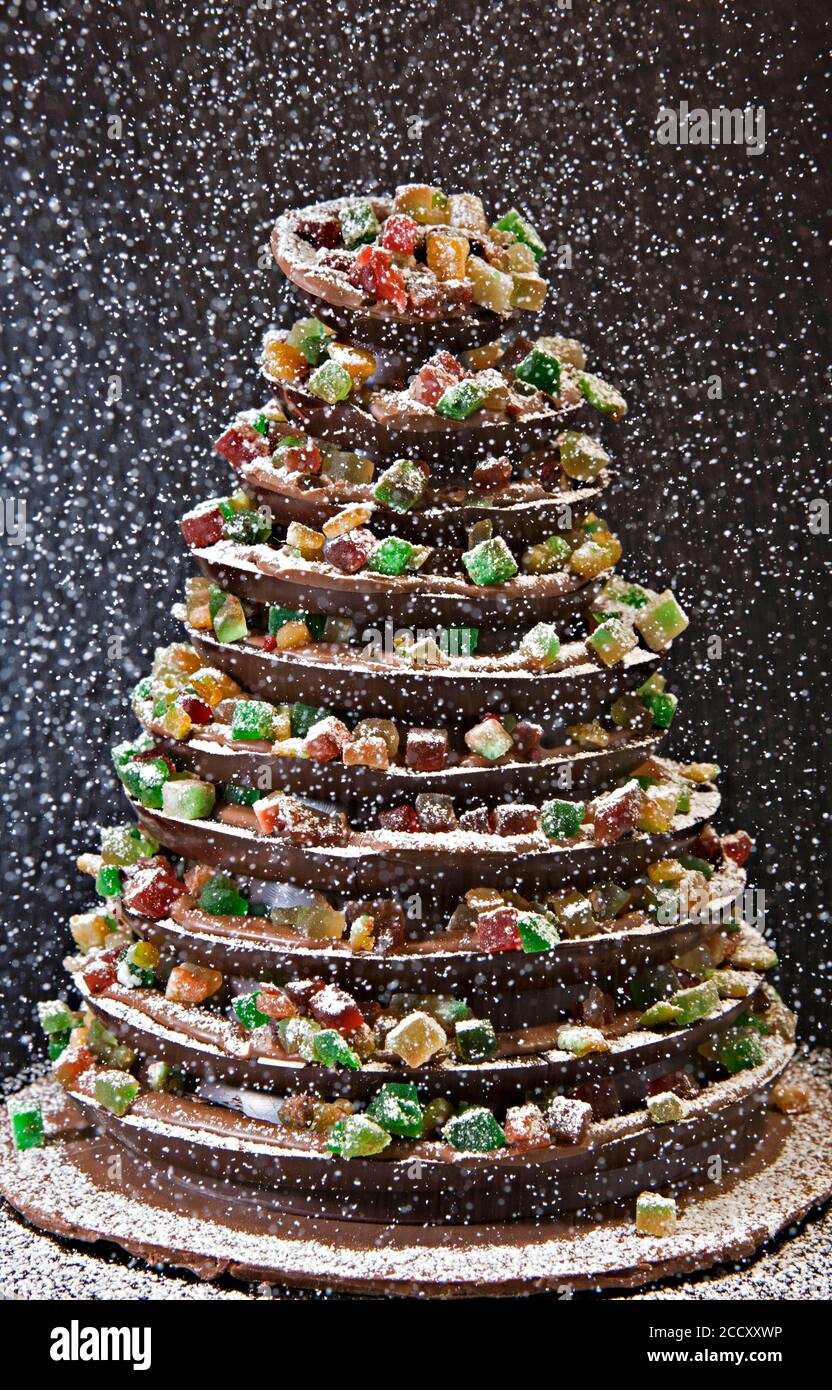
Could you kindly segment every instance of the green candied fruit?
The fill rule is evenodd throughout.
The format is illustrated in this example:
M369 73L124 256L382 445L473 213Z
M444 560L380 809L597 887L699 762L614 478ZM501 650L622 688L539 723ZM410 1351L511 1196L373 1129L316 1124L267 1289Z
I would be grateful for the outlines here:
M240 1023L247 1029L253 1029L269 1023L269 1017L258 1009L257 1002L260 990L255 990L250 993L236 996L232 1003L233 1012Z
M328 359L315 370L307 382L307 387L310 392L328 404L335 404L346 399L350 394L353 385L352 378L347 370L334 360Z
M721 1038L718 1056L722 1066L732 1075L742 1070L752 1068L761 1064L765 1058L764 1048L759 1035L754 1029L743 1027L733 1027L727 1029Z
M136 1057L135 1051L126 1044L120 1043L118 1039L97 1017L92 1016L87 1026L87 1045L94 1058L110 1067L126 1070L132 1066Z
M404 573L416 552L417 548L406 540L393 536L389 536L382 540L366 565L368 571L388 576L398 576Z
M372 242L379 234L379 224L371 202L365 202L345 205L340 211L339 217L344 245L350 249L364 243Z
M540 823L545 834L551 839L572 839L577 835L585 819L586 809L585 803L553 799L544 803L541 808Z
M336 1029L323 1029L315 1033L312 1043L313 1059L330 1069L341 1067L357 1070L361 1068L360 1058Z
M427 479L419 466L405 459L399 459L381 473L374 486L372 493L374 500L398 512L409 512L424 496L427 486Z
M226 593L216 585L212 585L209 590L209 611L215 636L220 643L227 644L240 640L249 634L244 611L241 602L235 595Z
M255 700L237 700L234 706L231 730L232 739L242 741L264 740L269 741L273 738L274 718L274 707L266 702Z
M121 871L117 866L101 865L96 876L95 887L97 893L103 898L118 896L121 891Z
M668 1091L648 1096L646 1100L646 1106L651 1123L658 1125L677 1122L683 1119L685 1112L684 1102L674 1092Z
M719 995L716 983L712 978L695 986L678 991L671 996L671 1004L678 1010L677 1021L681 1027L711 1015L719 1005Z
M479 629L474 627L447 627L439 629L438 643L442 651L449 656L470 656L475 653L479 636Z
M522 950L527 953L537 953L550 950L560 942L560 935L556 926L541 914L527 911L519 913L517 925Z
M561 363L556 357L542 349L534 347L515 369L515 376L520 380L552 396L557 396L560 388L561 370Z
M124 767L140 755L150 750L154 744L154 740L150 735L145 733L132 742L126 741L114 746L111 752L111 757L116 771Z
M169 765L162 759L154 759L127 765L124 771L134 783L125 778L125 786L147 809L161 809L163 802L163 789L171 775Z
M455 1023L455 1036L457 1052L462 1060L471 1063L480 1063L491 1059L496 1055L498 1047L496 1033L490 1020L486 1019L469 1018Z
M551 665L557 658L560 650L561 642L554 625L542 622L537 624L525 634L520 643L520 650L523 655L545 666Z
M23 1151L33 1148L42 1148L45 1144L44 1126L42 1110L39 1104L21 1101L16 1106L13 1099L8 1102L8 1111L12 1129L13 1142L16 1150Z
M391 1143L391 1136L380 1125L364 1114L352 1114L339 1121L332 1127L327 1140L327 1150L345 1158L371 1156L381 1152Z
M298 1017L293 1017L279 1021L277 1030L280 1043L284 1051L290 1055L298 1055L309 1061L314 1059L313 1047L315 1035L320 1031L320 1026L314 1020Z
M428 1012L449 1032L459 1022L471 1017L471 1010L468 1004L463 1000L458 1000L451 996L424 996L421 1001L421 1006L418 1002L413 1006L417 1008L422 1007Z
M217 875L205 883L200 890L199 905L202 910L214 915L225 916L238 916L247 915L249 908L248 901L240 893L234 879L228 875Z
M428 1135L435 1131L440 1131L454 1113L453 1106L447 1098L439 1096L434 1098L427 1103L424 1109L424 1124L423 1129L424 1135Z
M137 987L152 988L155 982L155 967L158 962L158 950L141 939L125 949L120 956L117 968L117 977L120 983L130 988Z
M579 1058L595 1053L609 1051L609 1045L601 1030L593 1027L581 1026L562 1028L557 1035L557 1047L561 1050L569 1053Z
M678 697L668 691L660 693L648 693L642 697L642 703L652 716L654 727L661 730L669 729L675 715L678 705Z
M216 790L213 784L188 776L168 780L163 787L163 810L166 815L187 820L200 820L210 816L215 804Z
M97 1075L94 1084L95 1099L109 1112L120 1118L126 1114L139 1092L139 1084L130 1073L122 1070L108 1070Z
M272 534L272 522L270 516L261 510L240 509L232 511L232 515L223 521L222 534L224 539L247 545L262 544L267 542Z
M184 1088L184 1075L179 1069L174 1067L169 1063L161 1061L157 1061L150 1064L147 1069L147 1082L149 1089L156 1092L171 1091L178 1092Z
M442 1131L443 1136L454 1149L466 1152L489 1152L505 1146L505 1134L491 1111L483 1107L473 1107L448 1120Z
M54 1061L59 1058L68 1045L71 1039L71 1030L48 1034L48 1038L47 1049L49 1060Z
M263 792L256 788L243 787L230 784L224 784L222 791L224 801L228 804L234 805L251 806L258 800L262 799Z
M601 412L616 421L622 419L627 412L627 404L625 399L617 389L597 376L584 372L580 372L578 380L580 389L584 397L590 404Z
M635 624L648 647L655 652L665 651L671 644L689 625L689 620L670 590L666 590L654 598L644 607L639 610L635 619Z
M150 858L159 850L159 844L135 825L118 825L110 827L102 827L100 833L101 851L104 864L128 867L136 864L140 858Z
M684 868L701 873L708 881L713 875L714 869L712 864L707 861L689 853L679 852L674 856L677 860Z
M424 1109L419 1100L416 1086L410 1083L388 1083L382 1086L367 1108L366 1115L388 1134L405 1138L420 1139L424 1132Z
M605 666L612 666L623 660L626 654L638 645L637 640L631 628L615 617L608 616L591 634L586 640L586 644Z
M148 676L141 679L132 690L131 695L131 702L134 706L150 698L152 692L153 682L152 677Z
M518 567L511 552L505 542L500 536L482 541L471 550L463 553L462 560L472 584L480 586L494 586L506 582L518 573Z
M331 711L324 707L316 707L297 701L291 708L290 719L291 733L294 738L304 738L314 724L330 716Z
M534 254L536 263L539 263L546 252L546 246L530 222L516 209L512 208L495 223L495 227L499 230L509 232L520 242L527 246Z
M677 1024L679 1020L680 1010L678 1006L670 1000L659 1000L648 1008L640 1017L638 1021L639 1027L649 1029Z
M464 420L482 407L489 393L489 388L470 378L455 383L446 389L435 406L436 412L446 418L457 421Z
M609 455L598 440L582 432L568 430L559 434L556 440L559 450L559 458L562 470L571 480L586 482L595 480L610 463Z
M311 366L318 366L327 355L330 340L335 333L314 316L297 320L287 334L286 341L288 345L299 350Z
M274 606L270 606L268 614L268 632L274 636L287 622L304 622L314 640L322 640L326 624L326 615L318 614L312 614L302 610L295 610Z
M564 537L555 534L544 539L541 543L556 564L562 565L566 563L571 553L572 548L569 543Z

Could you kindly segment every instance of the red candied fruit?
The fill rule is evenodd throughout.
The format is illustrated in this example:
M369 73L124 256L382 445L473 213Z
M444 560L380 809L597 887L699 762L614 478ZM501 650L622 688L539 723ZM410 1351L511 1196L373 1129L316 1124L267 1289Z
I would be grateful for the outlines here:
M594 826L595 841L600 844L611 844L635 829L642 810L643 794L639 784L634 780L595 799L591 804L589 814Z
M235 424L229 427L220 437L213 446L234 468L238 469L257 458L271 454L271 447L266 437L249 425L245 424L239 425Z
M257 997L256 1006L260 1012L277 1021L296 1016L298 1010L296 1004L291 1000L286 992L277 986L270 984L266 984L260 987Z
M559 488L561 479L564 475L559 460L553 458L545 461L541 467L540 476L540 483L543 488L556 490Z
M410 396L415 400L433 409L447 388L465 377L466 371L456 357L444 350L440 350L425 363L411 381L408 390Z
M502 907L480 914L477 919L476 926L478 942L484 950L494 952L518 949L521 943L518 927L519 912L515 909L510 907Z
M357 528L351 531L328 540L324 547L324 557L326 561L344 573L355 574L366 565L377 543L371 532L363 528Z
M404 255L412 255L414 251L418 240L419 232L418 224L409 216L401 214L392 214L385 223L381 240L382 247L388 251Z
M194 724L202 725L212 722L213 714L210 706L196 695L184 694L179 696L176 703L189 717Z
M276 834L299 846L334 845L343 844L347 838L347 828L341 818L320 812L308 806L295 797L281 793L273 793L253 804L253 809L261 832L265 834Z
M361 249L355 259L350 279L355 285L365 291L370 297L390 302L401 312L407 307L407 294L403 275L400 269L393 264L390 251L376 246L365 245Z
M130 877L123 891L122 900L126 910L155 919L160 919L168 913L173 903L184 891L183 885L178 880L169 866L151 863L136 870Z
M691 853L697 857L704 859L710 862L718 862L723 856L722 842L718 834L711 824L703 826L691 848Z
M81 977L90 994L95 995L102 993L117 981L117 964L123 949L123 945L109 948L86 961L81 971Z
M188 545L197 548L205 548L214 544L223 538L223 517L218 506L212 503L195 508L184 516L180 522L181 531Z
M414 316L427 321L439 319L458 307L463 307L471 303L473 298L473 285L467 281L437 283L426 278L413 282L408 297L408 309Z
M539 812L537 807L529 805L515 804L504 804L496 807L493 813L494 834L505 836L513 836L534 833L539 827Z
M349 1033L364 1025L365 1018L354 998L348 993L335 985L330 984L313 994L309 1006L312 1016L325 1027L331 1027L342 1033Z
M380 828L397 832L412 833L418 832L421 827L416 811L412 806L403 805L379 812L378 823Z
M543 730L541 725L525 720L520 720L512 730L513 746L513 752L520 757L534 761L539 760Z
M682 1099L694 1097L699 1091L699 1084L691 1074L683 1070L677 1070L663 1075L650 1081L647 1086L647 1095L657 1095L666 1092L673 1092Z
M95 1060L88 1046L88 1031L86 1027L73 1029L67 1047L61 1052L52 1069L53 1076L62 1086L72 1086L82 1074L94 1066Z
M319 448L312 441L308 441L302 445L289 447L280 452L280 460L283 467L289 472L293 472L304 476L316 475L321 471L322 459Z
M321 215L316 217L311 216L298 219L295 224L295 230L297 235L319 249L324 248L330 249L338 247L342 242L340 219L335 216L329 217Z
M474 489L480 491L494 491L502 489L511 481L512 473L512 465L508 459L504 457L487 459L475 466L472 476L472 484Z
M277 641L275 634L266 634L263 639L263 651L272 652L276 649Z
M724 856L739 866L744 865L752 851L754 846L753 839L744 831L739 831L721 837L721 845Z
M459 818L459 828L467 832L487 834L492 832L492 819L491 814L486 807L478 807L464 811Z
M430 772L443 770L446 766L448 754L448 735L446 730L415 728L408 732L406 741L405 762L408 768L417 772Z
M325 988L325 981L318 978L309 978L287 982L283 987L285 994L297 1005L301 1008L308 1008L314 995Z

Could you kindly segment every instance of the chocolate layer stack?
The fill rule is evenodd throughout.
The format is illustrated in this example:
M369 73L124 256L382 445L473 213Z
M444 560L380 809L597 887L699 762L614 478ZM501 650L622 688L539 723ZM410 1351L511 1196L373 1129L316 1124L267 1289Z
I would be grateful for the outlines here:
M467 1223L553 1217L643 1195L644 1222L667 1220L669 1194L729 1173L757 1140L767 1096L791 1055L791 1018L760 975L776 958L741 912L748 837L714 832L716 767L670 762L661 748L676 705L659 672L662 654L687 623L673 595L616 577L621 545L596 511L612 472L597 430L614 430L626 407L620 394L586 369L584 349L570 338L529 336L527 314L542 304L539 237L516 211L489 227L478 198L410 187L390 198L344 199L283 215L274 231L274 257L301 296L306 317L265 340L262 367L276 394L236 419L216 445L233 466L234 492L191 511L181 525L199 569L181 609L185 640L161 651L133 698L143 737L114 751L136 824L103 831L101 854L83 857L106 903L72 922L78 953L69 960L84 1011L55 1002L43 1011L58 1075L83 1110L118 1143L171 1170L186 1195L200 1185L289 1212L383 1222Z

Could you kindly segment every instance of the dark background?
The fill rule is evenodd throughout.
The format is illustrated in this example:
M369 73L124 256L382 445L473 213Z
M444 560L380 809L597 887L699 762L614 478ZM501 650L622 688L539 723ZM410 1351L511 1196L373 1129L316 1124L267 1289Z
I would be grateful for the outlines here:
M828 326L822 214L829 202L827 35L820 5L627 4L411 3L315 5L80 3L59 7L7 0L0 25L4 54L5 349L3 495L27 501L28 544L0 543L4 579L0 711L8 753L3 781L3 942L9 1067L26 1060L34 1032L32 1002L59 980L65 916L87 902L72 856L95 843L94 824L120 814L106 748L132 729L124 699L156 643L178 635L168 611L186 574L176 520L186 504L225 486L224 466L209 444L231 412L262 399L253 362L262 330L283 313L279 275L261 254L271 217L286 205L417 179L480 192L492 209L520 203L554 246L572 247L547 324L583 338L600 370L625 386L632 412L617 435L621 480L605 511L626 538L629 574L673 586L695 619L673 656L675 685L685 695L673 738L676 751L723 764L724 829L744 824L759 841L751 882L766 889L770 926L783 955L779 982L799 1003L804 1037L830 1035L829 811L827 724L830 537L809 534L809 503L831 495L822 418ZM740 147L660 147L654 137L660 104L765 106L766 151L752 158ZM721 376L723 400L708 400L706 379ZM108 406L108 379L118 375L123 397ZM722 658L708 657L712 636L722 638ZM413 116L427 122L412 140Z

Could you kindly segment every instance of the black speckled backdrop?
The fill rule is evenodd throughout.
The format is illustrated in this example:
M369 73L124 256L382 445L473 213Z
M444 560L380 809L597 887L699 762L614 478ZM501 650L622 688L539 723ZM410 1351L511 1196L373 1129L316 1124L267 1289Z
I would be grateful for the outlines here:
M186 504L226 485L224 467L209 445L228 414L262 396L253 362L263 328L284 313L279 277L262 251L272 214L299 201L421 178L482 192L491 206L524 205L553 245L572 247L547 321L584 339L600 368L623 382L634 408L618 436L622 478L607 510L627 538L631 574L672 584L696 620L673 654L674 678L684 697L674 741L679 753L714 757L724 766L725 828L744 824L759 841L751 878L767 892L770 925L782 949L781 983L800 1002L804 1037L830 1032L829 793L822 738L829 714L829 534L811 534L812 503L831 494L821 411L828 323L822 214L829 201L827 42L820 5L514 3L260 4L8 3L3 8L5 340L3 499L26 503L26 543L12 544L15 514L4 509L2 715L7 757L3 783L3 936L8 1066L25 1061L35 1034L32 1001L59 981L65 916L87 901L72 856L95 841L94 824L120 814L106 747L132 728L125 698L156 642L177 636L169 610L186 574L175 520ZM752 157L742 147L664 147L654 140L660 104L765 106L766 149ZM722 378L722 400L708 397L712 376Z

